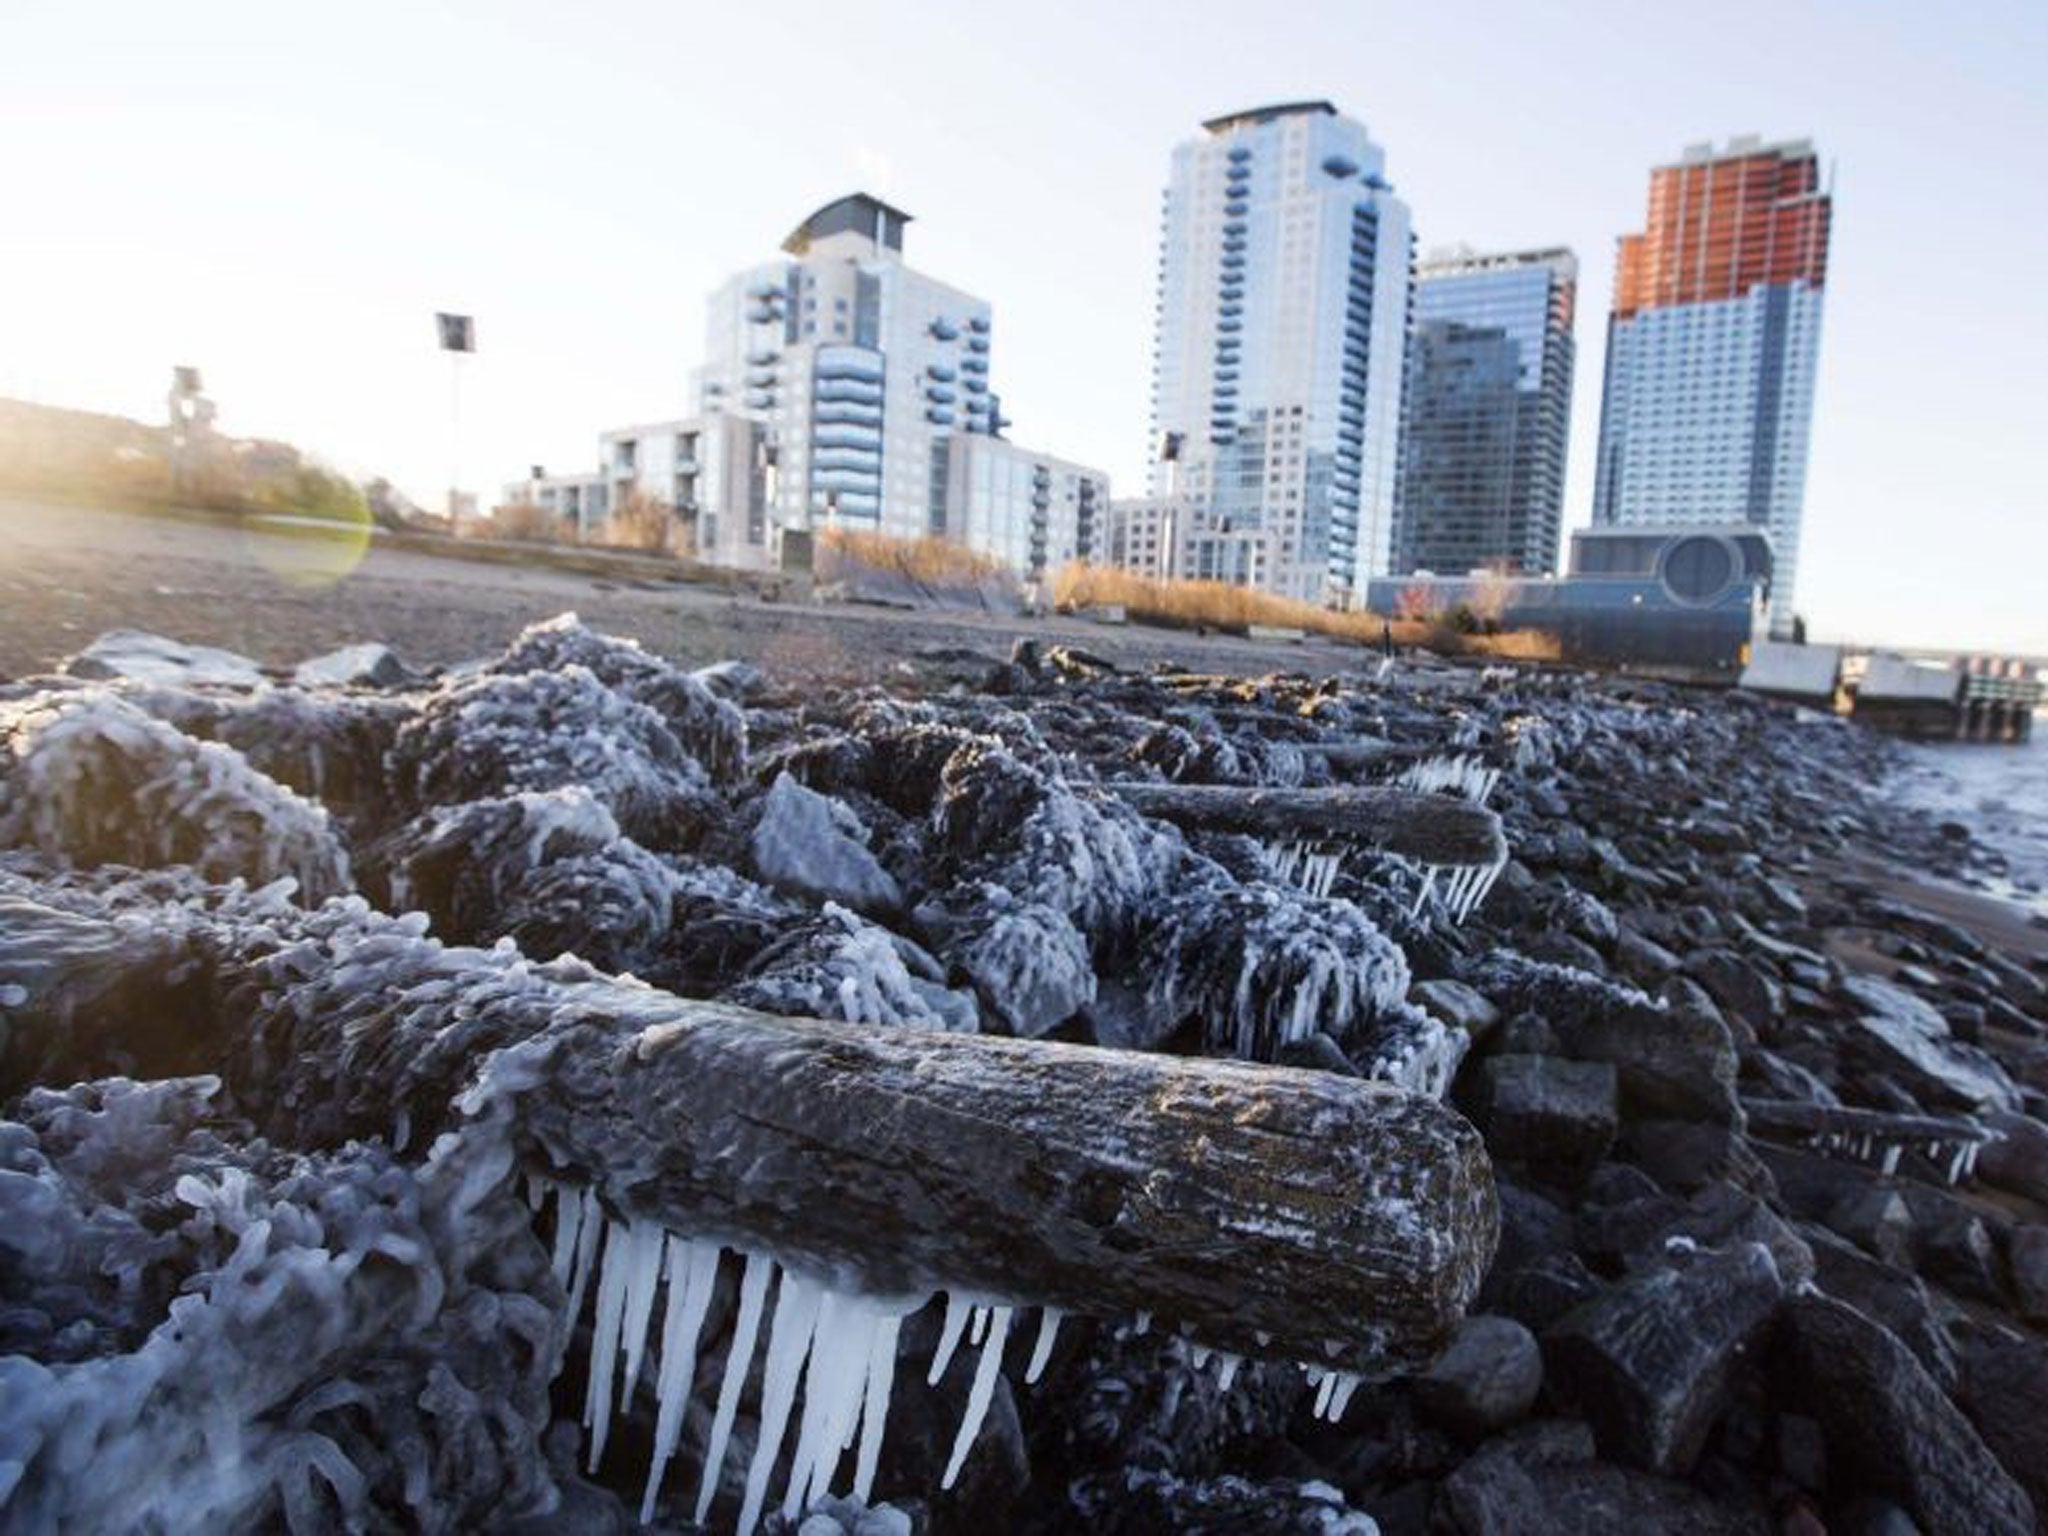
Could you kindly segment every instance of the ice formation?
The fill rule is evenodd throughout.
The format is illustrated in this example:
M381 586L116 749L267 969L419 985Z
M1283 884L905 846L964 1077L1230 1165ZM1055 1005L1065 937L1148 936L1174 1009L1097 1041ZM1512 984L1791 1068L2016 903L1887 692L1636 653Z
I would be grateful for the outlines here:
M110 1305L79 1334L79 1357L9 1365L0 1461L21 1464L4 1509L120 1527L107 1490L52 1476L53 1458L107 1442L138 1466L128 1512L296 1522L333 1504L364 1519L475 1527L520 1518L549 1499L546 1380L587 1323L580 1462L618 1482L623 1412L651 1403L652 1444L634 1477L643 1521L691 1503L666 1483L683 1446L701 1348L725 1349L693 1510L711 1513L755 1363L765 1379L760 1423L738 1501L741 1527L874 1489L904 1320L930 1297L868 1295L831 1265L653 1221L586 1161L521 1177L498 1112L544 1076L517 1031L608 1009L649 1023L630 1050L656 1050L669 993L863 1025L972 1031L985 1017L1020 1035L1086 1028L1105 981L1199 1031L1206 1051L1261 1060L1324 1033L1368 1075L1441 1097L1464 1038L1404 1003L1410 970L1385 910L1407 886L1363 850L1341 843L1287 843L1225 865L1107 791L1103 771L1131 772L1143 715L1081 688L1025 712L980 698L783 700L745 714L699 679L567 620L532 628L495 664L394 693L344 696L324 686L225 693L195 676L74 687L0 703L0 859L38 861L20 881L45 938L68 909L131 923L72 936L172 979L200 967L197 952L233 953L244 968L212 1006L262 1022L222 1075L252 1085L325 1038L349 1043L308 1070L290 1105L242 1105L252 1122L158 1157L180 1215L181 1261L138 1260L165 1306ZM1191 703L1152 748L1197 782L1328 784L1329 764L1301 747L1349 707L1324 697L1254 729L1228 695ZM800 878L778 894L739 873L777 794L825 813L861 852L875 911L859 916ZM991 1411L1008 1342L1028 1299L941 1289L945 1310L928 1378L937 1383L963 1347L976 1356L940 1482L960 1479ZM219 1362L243 1362L261 1332L313 1315L334 1329L350 1369L276 1350L247 1381L222 1384ZM36 957L0 933L0 1009L49 1006ZM1061 1341L1061 1310L1045 1306L1020 1357L1022 1383L1042 1381ZM1340 1416L1359 1380L1327 1356L1310 1369L1319 1413ZM1467 916L1499 870L1432 871L1453 916ZM1485 798L1494 774L1459 756L1422 786ZM1241 1355L1197 1345L1189 1358L1224 1393L1239 1380ZM306 1388L283 1419L253 1399L281 1368ZM243 1470L230 1480L203 1471L222 1433L246 1437ZM394 1314L362 1280L394 1264L408 1279ZM211 1419L180 1394L185 1380L225 1394ZM116 891L114 864L177 866ZM446 1074L489 1061L452 1109ZM355 867L366 891L307 913L284 905L347 893ZM135 1011L80 992L80 1018ZM93 1421L110 1382L127 1418Z
M1342 900L1309 898L1278 887L1243 886L1214 878L1186 885L1159 907L1141 947L1150 1001L1164 1010L1199 1015L1209 1044L1249 1060L1271 1060L1280 1048L1321 1030L1341 1045L1380 1014L1404 1000L1411 977L1404 954L1353 905Z
M735 1531L747 1536L773 1504L771 1481L794 1420L797 1439L777 1508L789 1520L841 1489L863 1504L871 1497L897 1364L900 1324L926 1303L923 1297L881 1299L824 1285L760 1253L749 1253L694 1513L700 1524L710 1515L740 1398L767 1317L759 1434L749 1462ZM541 1185L553 1198L553 1268L559 1282L588 1244L585 1234L600 1226L605 1233L584 1402L590 1468L600 1465L614 1416L626 1413L659 1310L658 1369L651 1386L657 1407L655 1437L639 1510L643 1524L655 1518L667 1467L675 1454L696 1368L700 1331L727 1251L719 1245L604 1216L595 1196L568 1184ZM975 1366L939 1486L954 1487L987 1417L1016 1311L1012 1305L949 1293L926 1382L937 1386L963 1342L976 1351ZM1363 1378L1355 1374L1304 1363L1318 1416L1337 1420ZM1052 1355L1063 1313L1044 1307L1022 1380L1037 1383ZM1215 1363L1218 1390L1230 1391L1243 1361L1236 1355L1195 1345L1187 1353L1195 1370Z
M1404 771L1395 782L1399 787L1419 792L1448 792L1458 794L1478 804L1484 804L1499 778L1499 770L1488 766L1477 756L1440 756L1418 760Z
M239 753L216 743L197 741L103 690L37 695L25 701L0 705L0 846L33 847L50 857L82 865L185 866L213 881L244 879L260 886L284 877L296 880L301 898L311 904L350 889L349 859L325 810L252 769Z

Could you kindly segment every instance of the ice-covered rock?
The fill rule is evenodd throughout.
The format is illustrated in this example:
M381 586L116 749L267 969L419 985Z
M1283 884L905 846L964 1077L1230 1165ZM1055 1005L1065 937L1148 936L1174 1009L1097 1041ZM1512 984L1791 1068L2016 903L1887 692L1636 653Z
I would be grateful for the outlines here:
M64 664L69 676L95 681L124 680L138 683L254 689L266 680L259 664L246 656L213 647L187 644L158 635L134 630L116 630L105 633Z
M555 1492L539 1450L559 1341L547 1259L508 1184L475 1175L488 1150L450 1141L422 1168L403 1168L384 1147L358 1144L318 1157L276 1153L206 1107L217 1082L141 1085L118 1080L29 1095L22 1121L0 1127L0 1246L8 1249L0 1358L0 1520L14 1530L479 1528L545 1512Z
M417 674L388 646L374 641L345 647L302 662L293 671L293 682L302 689L341 688L396 688L417 681Z
M902 889L867 847L868 831L854 812L839 801L804 787L785 771L778 775L765 798L748 846L756 874L767 883L786 892L868 913L887 912L901 906Z
M1280 1048L1320 1030L1346 1048L1378 1016L1403 1004L1411 981L1405 957L1354 905L1340 899L1317 899L1282 886L1237 884L1212 865L1151 907L1138 950L1138 973L1145 979L1148 1005L1168 1016L1197 1016L1207 1046L1251 1060L1271 1060Z
M633 640L593 633L572 612L529 625L487 670L502 674L529 672L558 673L581 668L622 696L653 711L717 784L734 784L744 777L747 764L746 720L736 705L712 690L704 681L650 653Z
M913 975L905 963L901 939L829 902L821 915L787 931L758 955L743 978L723 993L724 1000L777 1014L842 1019L847 1022L973 1031L975 1017L970 1000L952 998L946 989Z
M611 689L587 668L571 664L556 672L491 673L446 684L427 697L417 714L396 732L390 755L394 791L418 806L453 805L482 798L581 787L609 812L625 834L651 849L685 848L722 814L706 771L655 710Z
M350 888L349 861L325 809L259 773L236 751L220 744L195 740L105 691L43 695L0 707L0 846L33 847L49 857L78 865L183 866L214 882L241 878L262 886L285 877L296 881L302 899L313 903Z

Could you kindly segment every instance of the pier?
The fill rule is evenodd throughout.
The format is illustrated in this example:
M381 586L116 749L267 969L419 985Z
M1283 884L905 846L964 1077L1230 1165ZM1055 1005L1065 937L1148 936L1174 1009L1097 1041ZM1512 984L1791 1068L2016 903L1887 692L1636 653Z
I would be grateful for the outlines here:
M1868 658L1860 681L1852 683L1854 717L1881 730L1921 740L1953 740L2017 745L2031 740L2033 717L2043 698L2043 682L2034 664L2018 658L1980 655L1963 657L1941 666L1927 664L1880 652Z

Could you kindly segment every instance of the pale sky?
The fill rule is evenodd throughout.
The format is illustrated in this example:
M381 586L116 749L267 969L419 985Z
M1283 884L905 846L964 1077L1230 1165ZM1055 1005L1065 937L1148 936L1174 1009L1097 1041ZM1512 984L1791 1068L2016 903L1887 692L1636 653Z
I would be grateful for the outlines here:
M1370 127L1425 247L1572 245L1583 261L1568 527L1588 521L1613 240L1642 224L1648 169L1702 139L1811 137L1836 170L1837 200L1808 493L1801 601L1816 635L2048 650L2048 481L2037 463L2048 404L2048 220L2038 191L2048 128L2048 7L2038 0L1841 4L1269 3L686 3L192 4L9 0L0 6L0 393L159 419L171 364L198 364L231 432L285 437L355 475L385 474L437 504L452 460L448 361L434 349L433 310L475 313L480 347L462 379L461 478L490 499L528 466L594 468L599 429L686 414L709 289L759 259L814 205L864 187L908 209L911 264L991 300L995 316L992 378L1021 443L1109 469L1121 493L1142 489L1158 206L1171 146L1205 117L1270 101L1325 96Z

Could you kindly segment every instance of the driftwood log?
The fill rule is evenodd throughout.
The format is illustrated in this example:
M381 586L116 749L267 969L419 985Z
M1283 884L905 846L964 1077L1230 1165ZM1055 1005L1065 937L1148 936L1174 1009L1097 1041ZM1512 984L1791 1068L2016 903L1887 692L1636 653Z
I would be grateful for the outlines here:
M514 953L445 947L406 923L342 906L245 922L178 914L186 1019L150 1019L129 1009L168 972L163 931L16 901L7 913L13 942L0 948L0 994L15 989L6 1074L17 1081L25 1061L65 1076L102 1067L127 1030L177 1042L157 1067L219 1074L238 1111L283 1145L321 1148L377 1136L421 1150L446 1129L499 1124L524 1171L595 1191L614 1214L773 1256L840 1289L900 1298L935 1291L1100 1315L1150 1312L1219 1348L1377 1374L1427 1359L1475 1295L1496 1243L1497 1202L1482 1139L1456 1112L1429 1098L1338 1075L1039 1042L794 1019L682 999L566 961L537 966Z
M1504 861L1508 849L1497 814L1458 796L1374 787L1262 788L1222 785L1157 784L1120 781L1108 786L1139 811L1190 829L1222 831L1281 841L1358 844L1379 848L1433 866L1494 866Z

